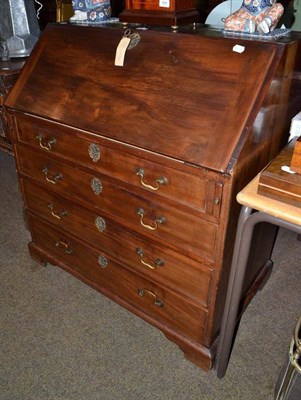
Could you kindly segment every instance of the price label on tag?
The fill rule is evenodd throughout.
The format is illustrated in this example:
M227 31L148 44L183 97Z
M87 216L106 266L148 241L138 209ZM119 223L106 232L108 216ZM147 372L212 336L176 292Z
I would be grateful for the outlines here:
M131 40L129 37L123 37L120 41L117 47L115 57L115 66L124 66L124 64L125 54Z
M160 7L169 8L170 6L170 0L159 0L159 5Z
M245 51L245 47L241 45L236 44L238 45L233 46L233 49L231 49L235 52L239 53L243 53Z

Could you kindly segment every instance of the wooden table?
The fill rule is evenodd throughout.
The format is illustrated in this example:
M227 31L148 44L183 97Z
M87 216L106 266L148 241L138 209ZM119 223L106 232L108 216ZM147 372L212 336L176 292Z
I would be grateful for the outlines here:
M237 201L243 206L240 213L230 274L224 313L222 323L217 355L217 360L216 367L217 375L220 379L225 375L229 360L234 337L235 328L239 320L239 306L247 264L249 256L254 227L257 223L265 222L289 229L301 235L301 208L257 194L260 173L237 195Z
M9 130L7 124L7 119L5 110L4 105L5 100L10 90L13 86L16 81L19 74L24 64L25 64L26 58L22 58L18 59L14 59L7 61L0 61L0 149L4 150L12 154L12 147L11 142L9 136Z

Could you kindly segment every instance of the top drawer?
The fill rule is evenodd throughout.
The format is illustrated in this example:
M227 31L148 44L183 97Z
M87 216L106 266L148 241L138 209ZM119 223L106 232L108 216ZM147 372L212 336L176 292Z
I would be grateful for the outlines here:
M71 162L75 162L119 180L164 197L179 201L194 209L197 213L201 212L217 218L219 214L222 191L222 185L216 180L207 177L207 171L185 165L181 162L168 158L126 145L122 145L102 137L56 124L51 122L26 116L18 116L16 121L18 140L23 143L28 144L46 153L65 158Z

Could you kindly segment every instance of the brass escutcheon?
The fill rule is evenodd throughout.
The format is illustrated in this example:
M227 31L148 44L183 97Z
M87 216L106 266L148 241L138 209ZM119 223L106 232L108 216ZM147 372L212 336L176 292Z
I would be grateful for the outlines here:
M131 29L126 29L123 36L126 37L128 37L130 40L130 42L127 48L129 50L137 46L140 41L141 37L140 36L137 32L132 33Z
M99 262L100 267L104 269L107 268L108 264L108 261L106 257L102 255L99 255L98 260L98 264Z
M93 191L95 194L96 195L100 195L102 193L103 187L101 182L98 178L94 177L91 181L91 187Z
M104 219L103 218L98 216L95 220L95 224L97 228L100 232L103 232L104 231L106 227L106 223Z
M101 151L98 145L94 143L89 144L88 153L93 162L97 162L101 157Z

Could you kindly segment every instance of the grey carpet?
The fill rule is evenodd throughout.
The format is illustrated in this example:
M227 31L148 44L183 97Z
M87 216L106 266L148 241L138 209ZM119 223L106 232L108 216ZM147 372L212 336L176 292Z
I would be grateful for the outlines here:
M36 265L29 256L26 246L31 237L25 228L13 157L0 151L0 290L0 400L149 400L220 400L272 400L276 381L286 356L293 328L301 309L301 242L296 240L296 234L285 230L280 230L273 256L275 267L267 285L254 299L242 318L226 377L220 381L213 372L205 373L186 360L177 346L166 339L162 333L98 293L59 268L52 266L44 268Z

